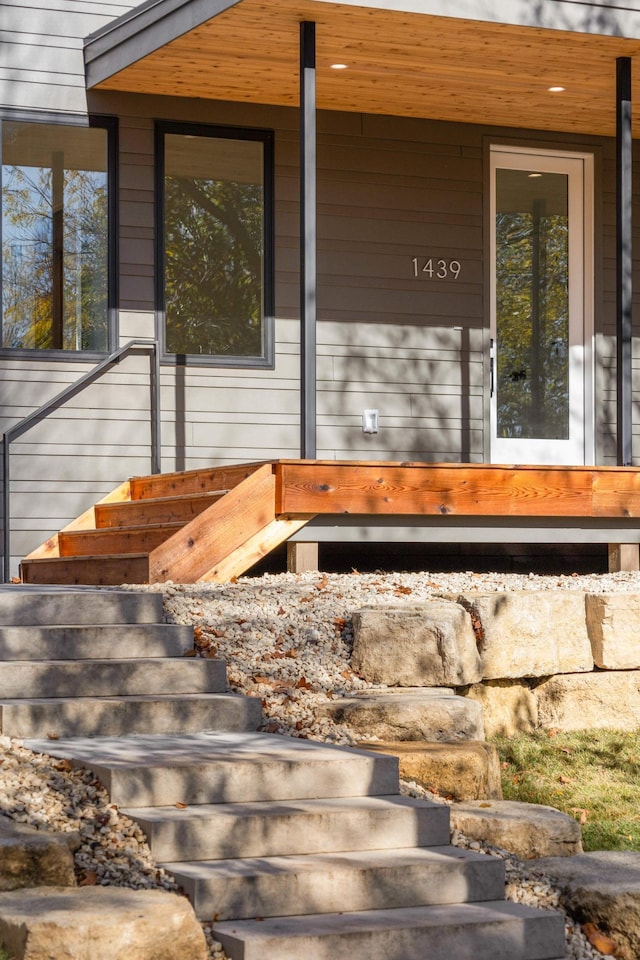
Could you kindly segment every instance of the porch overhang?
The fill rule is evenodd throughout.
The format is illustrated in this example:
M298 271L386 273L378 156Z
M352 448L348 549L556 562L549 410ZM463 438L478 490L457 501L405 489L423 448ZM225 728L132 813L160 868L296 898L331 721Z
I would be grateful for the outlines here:
M467 0L306 0L150 0L87 39L85 46L87 84L89 89L297 106L299 101L298 37L302 20L317 24L317 108L609 136L615 136L616 59L640 53L640 13L597 2L577 4L568 0L489 0L481 5ZM634 99L634 132L640 133L640 70ZM331 69L336 63L346 64L346 69ZM565 88L554 94L549 87Z

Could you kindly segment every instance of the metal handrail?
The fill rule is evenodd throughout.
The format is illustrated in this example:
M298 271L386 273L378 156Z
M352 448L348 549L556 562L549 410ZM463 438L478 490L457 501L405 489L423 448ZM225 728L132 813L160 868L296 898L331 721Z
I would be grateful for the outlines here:
M2 435L4 525L3 534L3 572L5 584L10 581L11 498L10 483L10 444L44 419L67 400L79 393L127 355L133 352L150 352L150 382L151 474L161 473L160 383L160 365L159 346L157 340L133 339L113 352L87 373L9 429Z

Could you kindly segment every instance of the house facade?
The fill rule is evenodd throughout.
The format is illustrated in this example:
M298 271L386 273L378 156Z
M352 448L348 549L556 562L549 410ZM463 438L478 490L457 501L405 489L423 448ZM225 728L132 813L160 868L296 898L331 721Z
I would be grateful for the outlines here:
M634 57L640 50L640 2L552 0L340 0L151 0L140 5L96 0L57 0L29 6L1 1L0 116L2 160L2 310L0 430L6 430L132 339L159 343L163 471L276 458L610 465L640 457L632 309L632 279L640 260L632 245L631 136L639 131ZM129 475L150 472L150 357L135 350L18 439L11 447L11 551L17 560Z

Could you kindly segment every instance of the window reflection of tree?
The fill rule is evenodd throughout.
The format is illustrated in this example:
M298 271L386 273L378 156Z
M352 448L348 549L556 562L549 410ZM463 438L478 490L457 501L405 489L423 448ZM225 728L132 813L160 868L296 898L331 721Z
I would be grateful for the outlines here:
M262 353L262 303L263 189L261 185L228 181L195 179L175 176L165 180L165 285L168 352L183 354L256 356Z
M569 325L568 304L568 222L566 214L547 214L538 201L529 212L498 213L496 218L497 250L496 276L499 341L497 380L498 435L558 439L568 438L568 374L567 351Z

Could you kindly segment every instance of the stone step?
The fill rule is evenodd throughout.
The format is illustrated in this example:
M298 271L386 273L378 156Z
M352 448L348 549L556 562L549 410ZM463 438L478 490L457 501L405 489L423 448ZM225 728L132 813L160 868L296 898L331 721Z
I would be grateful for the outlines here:
M375 910L500 898L504 892L504 862L500 859L472 853L455 847L444 846L437 849L420 848L374 851L361 851L229 860L206 860L163 864L183 889L201 921L216 914L221 920L294 915Z
M157 861L285 856L307 853L332 853L353 850L374 850L445 845L449 839L449 806L424 800L411 800L397 795L388 797L366 797L268 802L205 804L179 809L174 806L125 809L126 813L139 823L148 839L154 857Z
M147 695L149 690L164 694L216 693L226 691L226 665L221 661L193 658L177 658L169 659L150 658L137 660L45 661L34 662L24 661L0 662L0 690L5 698L10 699L85 696L110 696Z
M54 740L27 740L26 745L31 749L67 758L76 765L90 768L109 792L112 801L120 806L141 806L282 800L333 797L384 796L399 792L398 762L394 757L370 754L363 751L261 733L206 733L189 735L77 738Z
M143 623L130 625L115 624L93 625L21 626L0 626L0 661L13 660L44 660L133 659L159 657L181 657L187 651L193 648L193 627L184 625L155 623Z
M198 733L204 730L255 731L262 720L261 700L229 693L175 695L33 699L0 701L0 732L4 735L22 738L29 737L45 738L52 733L59 737L124 736L137 733L160 734Z
M214 924L214 935L222 944L230 960L265 960L268 956L284 960L388 960L398 958L405 960L548 960L565 957L564 924L560 913L536 910L511 901L490 901L478 904L441 905L318 915L307 915L256 920L233 920Z
M45 585L9 584L0 586L0 624L13 625L73 625L152 623L162 623L164 618L161 595L111 589L95 589L90 587Z

